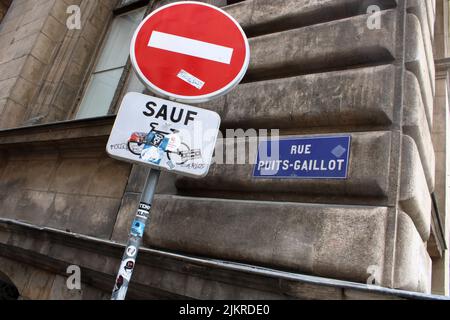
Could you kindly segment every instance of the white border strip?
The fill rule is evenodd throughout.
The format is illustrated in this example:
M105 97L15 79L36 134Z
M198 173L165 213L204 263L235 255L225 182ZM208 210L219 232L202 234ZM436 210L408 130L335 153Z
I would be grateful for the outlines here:
M204 59L226 64L230 64L233 55L234 49L193 39L157 31L153 31L149 41L148 46L154 48Z

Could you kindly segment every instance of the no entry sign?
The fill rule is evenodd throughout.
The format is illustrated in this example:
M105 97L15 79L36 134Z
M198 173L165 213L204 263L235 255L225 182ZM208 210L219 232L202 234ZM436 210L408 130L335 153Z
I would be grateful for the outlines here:
M140 78L153 92L171 100L169 101L137 93L129 93L124 97L108 142L107 151L110 156L117 159L151 167L132 226L112 294L112 300L124 300L128 289L146 226L149 222L152 204L161 170L165 170L181 175L197 178L207 175L212 160L220 125L220 116L214 112L175 102L196 103L209 101L229 92L241 81L248 68L250 56L249 43L242 29L234 19L223 11L213 6L197 2L179 2L162 7L151 14L140 24L133 38L130 51L133 66Z
M141 80L154 92L167 98L181 102L192 103L205 102L225 94L234 88L243 78L248 68L250 56L249 44L246 36L239 24L229 15L219 8L206 4L195 2L179 2L162 7L151 14L140 24L133 38L131 46L131 57L132 63Z

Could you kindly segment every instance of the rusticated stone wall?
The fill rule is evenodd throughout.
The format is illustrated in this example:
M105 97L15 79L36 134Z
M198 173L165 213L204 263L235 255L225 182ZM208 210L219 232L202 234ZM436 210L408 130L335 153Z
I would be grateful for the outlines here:
M281 129L282 135L323 135L346 132L352 136L349 179L342 181L320 180L288 180L252 179L252 165L213 164L209 176L201 180L175 178L176 190L157 197L153 222L145 239L147 244L158 248L284 269L327 277L365 282L369 265L378 266L383 273L383 286L426 292L431 290L431 261L425 246L431 235L431 194L435 187L435 157L430 131L433 126L433 102L435 89L433 47L434 4L430 1L409 1L405 9L405 47L398 46L401 34L397 33L403 18L397 1L370 1L381 7L381 29L368 29L367 1L286 1L281 4L271 1L255 0L242 2L225 8L227 12L236 17L250 37L252 58L244 83L224 98L201 106L221 113L224 129ZM127 201L119 215L113 239L124 240L132 214L128 214L136 205L138 195L127 191ZM237 145L247 145L246 140L238 140Z
M348 180L252 180L252 165L214 164L206 179L196 180L163 174L154 206L152 221L144 240L145 248L249 264L322 277L365 283L374 267L378 270L380 284L385 287L427 293L431 291L432 268L430 255L436 255L431 193L442 189L442 180L436 176L436 154L441 160L442 146L434 142L441 113L436 111L435 93L442 97L442 86L435 86L434 53L440 44L434 43L435 0L291 0L287 1L245 0L222 8L240 22L250 39L252 57L249 70L242 84L225 97L200 106L220 113L223 121L222 129L280 129L281 135L324 136L344 133L352 136ZM33 1L14 0L0 28L0 42L11 44L0 49L0 128L23 127L0 132L0 218L56 229L70 239L71 232L106 241L124 242L142 190L147 170L108 159L104 149L114 118L71 121L86 80L112 15L113 1L50 0L40 7ZM160 296L175 295L198 298L231 296L240 283L227 284L220 294L204 293L218 283L207 283L207 275L191 284L175 264L160 266L147 256L152 272L137 275L136 298L146 285L159 292ZM61 248L51 245L41 250L19 243L11 228L2 227L0 248L39 251L41 261L51 258L63 264L74 260L90 271L92 281L114 276L115 268L111 261L93 248L75 257L65 257ZM81 30L67 31L64 25L65 10L69 4L79 4L83 11ZM369 27L368 21L374 17L366 11L370 5L378 5L380 28ZM151 10L174 1L150 1ZM248 146L249 139L238 139L233 145ZM207 1L222 6L225 1ZM259 296L253 290L247 297ZM18 254L13 258L27 260ZM112 252L112 242L106 244Z

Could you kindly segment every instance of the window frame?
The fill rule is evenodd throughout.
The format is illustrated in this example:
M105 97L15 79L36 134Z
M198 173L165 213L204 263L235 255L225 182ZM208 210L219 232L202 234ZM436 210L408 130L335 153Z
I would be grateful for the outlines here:
M115 18L121 15L126 14L139 9L145 9L144 19L151 11L153 0L135 0L128 4L121 6L120 4L112 11L112 15L109 21L106 25L101 38L100 43L95 50L94 54L95 58L92 59L78 95L77 102L70 114L70 119L75 120L80 120L98 118L109 116L115 114L119 100L123 96L123 92L131 76L131 60L129 55L124 66L120 68L123 68L123 70L119 80L107 113L102 116L83 118L77 118L77 114L79 113L82 103L92 80L94 74L99 74L119 69L119 68L119 67L101 71L96 73L95 69L101 57L101 54L106 45L106 40L111 30L111 28Z

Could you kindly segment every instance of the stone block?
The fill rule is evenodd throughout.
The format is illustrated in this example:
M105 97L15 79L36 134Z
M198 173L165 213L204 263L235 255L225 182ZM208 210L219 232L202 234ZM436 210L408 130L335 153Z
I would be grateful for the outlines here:
M50 11L53 6L55 2L55 0L47 0L45 1L39 1L39 3L35 2L35 4L32 9L28 11L23 15L23 19L22 24L29 24L36 21L37 20L45 19L49 15ZM61 2L63 2L60 0L56 0Z
M43 63L30 54L26 59L25 63L21 72L21 77L35 84L40 85L41 82L45 74L45 71L47 67L47 65Z
M407 12L415 15L419 21L421 29L423 44L426 55L428 66L428 70L431 84L433 88L433 93L435 93L435 69L433 51L433 47L432 38L429 21L428 22L429 17L427 15L426 1L420 0L413 0L408 2L408 7Z
M1 204L0 217L10 219L15 219L17 204L21 198L21 194L22 193L13 191L2 186L0 189L0 202Z
M419 83L413 74L409 72L406 73L405 88L405 92L403 125L404 133L413 138L418 148L421 160L427 180L428 185L430 192L434 192L435 170L435 154L431 137L430 131L421 96Z
M135 193L141 193L145 185L146 180L149 172L151 170L148 168L143 166L133 165L132 168L128 181L127 187L126 188L126 192Z
M31 54L41 61L46 64L51 64L51 63L53 59L53 54L57 48L57 43L50 39L49 37L42 33L39 33L38 38L37 36L36 42L31 52Z
M54 279L55 279L55 275L51 273L41 270L33 268L31 270L31 274L29 278L28 282L21 293L21 295L28 298L32 298L34 300L47 300L49 297Z
M113 231L115 221L120 204L120 200L108 198L62 194L56 194L54 202L49 210L51 214L47 220L45 225L58 229L70 232L93 236L103 239L109 239Z
M51 207L55 198L54 193L48 192L37 191L27 190L20 191L20 196L17 202L14 212L14 219L37 225L45 225L49 218L51 214Z
M32 100L38 89L38 87L36 84L21 77L19 77L16 82L10 94L10 98L14 101L15 101L26 107L30 104ZM24 115L21 116L24 117Z
M223 126L227 128L276 128L281 129L306 127L334 127L354 125L390 125L393 117L395 69L392 65L379 66L332 72L312 74L296 77L242 84L225 97L201 105L201 107L218 112L221 116Z
M395 0L342 0L338 1L330 0L318 0L314 1L302 0L285 0L281 2L276 2L269 0L247 0L225 7L224 10L236 19L250 36L278 32L276 31L298 28L309 25L331 21L367 13L367 10L370 5L377 5L383 9L391 8L395 6Z
M84 39L94 46L98 43L98 39L103 36L104 30L104 26L97 23L93 24L89 19L84 25L82 34Z
M446 80L444 79L437 79L436 82L436 92L435 97L446 97L447 93L447 87Z
M394 288L411 291L414 291L426 293L431 293L431 260L428 254L424 243L417 231L412 221L408 215L400 211L399 213L398 220L396 255L396 262Z
M54 95L52 106L57 109L63 110L70 110L73 104L77 101L78 93L77 87L73 87L67 84L63 80L59 84L58 91ZM57 116L57 111L52 108L52 116ZM67 117L67 111L65 113Z
M121 199L125 190L130 172L130 165L126 163L117 161L110 158L106 158L101 160L97 169L90 181L88 189L88 194L103 197L117 198Z
M75 49L74 48L74 53L72 62L78 64L83 69L87 68L90 63L93 56L92 56L94 52L95 47L90 43L82 37L81 37Z
M27 12L32 11L37 1L35 1L31 0L31 1L26 0L22 1L21 0L17 1L13 1L11 5L8 13L5 20L10 19L17 18L24 15Z
M110 293L106 293L87 285L84 285L82 289L82 300L86 301L90 301L109 300L111 299Z
M434 40L434 36L435 34L434 29L435 31L436 13L436 1L434 0L427 0L423 2L425 2L427 11L428 21L431 34L431 39Z
M26 161L14 160L7 163L0 185L10 190L29 189L39 191L47 191L49 188L51 178L56 168L56 161L52 160L30 160Z
M0 117L0 128L7 129L19 127L23 120L24 115L26 111L26 108L20 104L10 99L7 99L7 102Z
M89 187L91 179L94 177L99 167L99 163L98 159L75 158L75 159L68 158L62 160L56 172L50 187L51 190L57 192L71 194L88 194Z
M83 296L83 291L85 290L70 290L68 289L66 284L67 278L62 276L56 275L50 290L49 295L49 299L52 300L80 300Z
M385 242L390 236L386 234L387 207L315 205L284 202L260 202L182 197L177 196L157 195L150 226L144 237L144 246L207 257L271 267L303 273L364 283L369 279L369 267L379 267L382 276L384 266ZM409 216L399 211L398 228L394 274L394 288L428 293L430 280L430 260L422 240ZM167 281L153 279L152 283L158 287ZM146 283L145 277L139 277Z
M133 193L139 193L139 194L143 191L148 174L151 169L141 166L133 165L126 189L126 192ZM157 188L157 194L176 194L175 182L176 176L168 172L161 172L161 176Z
M132 223L139 205L140 198L140 194L136 193L125 193L122 200L119 212L118 211L117 219L115 223L114 230L111 239L112 240L117 242L126 243L131 226Z
M0 81L2 81L13 78L17 78L18 77L25 62L26 57L22 57L24 58L14 59L6 62L0 65Z
M45 22L46 18L47 17L38 17L40 18L32 22L27 23L27 22L24 23L22 22L19 28L15 30L14 35L14 41L19 41L33 34L39 33L41 30Z
M428 7L431 5L429 0L412 0L407 2L407 12L416 15L420 22L422 29L422 34L424 38L428 38L431 42L433 38L433 34L432 29L434 29L434 25L432 25L431 16L429 16L429 11Z
M68 5L65 1L61 0L55 0L53 6L51 6L51 9L48 15L50 15L53 17L58 21L65 26L66 25L67 17L68 17L67 13L67 9ZM65 31L67 30L65 27Z
M440 136L444 136L446 132L447 124L447 113L446 108L448 108L448 101L447 97L435 97L435 106L433 118L435 118L432 132L433 134L433 139L435 143L435 151L443 151L446 145L444 141L437 141L436 139Z
M254 162L256 158L256 139L238 139L233 152L241 154L243 151L246 155L246 164L213 164L207 177L201 180L179 177L177 181L177 187L181 190L222 190L242 193L248 192L263 193L270 197L275 193L290 193L305 196L312 200L319 196L324 196L329 202L329 197L335 196L384 198L388 196L388 187L391 137L390 132L373 132L369 133L351 133L352 138L349 167L348 179L342 180L314 179L259 179L252 178L253 166L250 161ZM226 145L227 154L231 152L235 143L232 139ZM249 149L249 141L254 147Z
M61 31L67 28L65 24L63 24L51 16L48 16L43 27L42 28L41 32L44 34L50 39L56 43L57 43L61 42L66 34L67 33L61 32Z
M246 77L247 81L252 81L297 75L361 64L393 60L395 45L395 35L396 15L394 10L386 10L380 14L382 29L368 30L367 25L368 14L355 17L262 36L250 39L251 51L251 61Z
M18 78L11 78L1 81L0 82L0 99L5 99L9 98L11 91L14 87L16 83Z
M56 162L58 158L58 154L56 149L50 146L34 146L30 146L27 148L8 148L8 162L19 161L44 161L42 162L52 161Z
M423 43L423 38L421 34L421 30L420 23L416 16L408 13L407 18L406 48L406 68L413 73L414 73L418 80L421 88L422 98L426 109L431 110L426 113L428 114L432 114L434 93L434 81L436 80L430 78L429 69L426 52ZM430 123L432 123L432 119L429 119Z
M294 203L240 201L162 196L156 198L149 229L144 238L144 245L178 252L182 252L202 256L291 270L298 272L365 283L368 277L367 271L369 266L374 265L383 266L387 207L357 207L347 206L313 205Z
M2 114L8 101L8 99L6 98L4 98L0 100L0 114Z
M9 47L6 52L8 59L24 57L23 56L29 55L33 48L40 33L36 33L31 35L30 35L23 39L18 41L14 41Z
M409 215L413 221L424 242L429 239L431 230L431 199L421 161L420 156L415 143L411 137L407 136L403 136L403 144L400 189L400 205L403 211Z
M111 1L105 1L101 2L96 1L95 6L91 7L91 13L89 17L89 22L99 27L99 29L103 29L105 25L109 22L113 15L113 10L115 6Z

